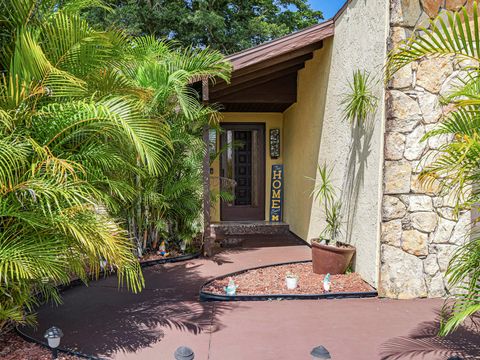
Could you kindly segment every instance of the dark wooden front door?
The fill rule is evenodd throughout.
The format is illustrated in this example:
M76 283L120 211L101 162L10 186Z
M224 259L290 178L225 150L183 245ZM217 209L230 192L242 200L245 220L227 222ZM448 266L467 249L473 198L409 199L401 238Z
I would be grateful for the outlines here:
M222 124L221 145L222 149L225 149L221 157L221 176L229 180L221 182L223 189L234 193L235 197L232 202L226 202L222 201L221 208L221 220L225 221L242 220L264 220L265 216L265 134L264 125L260 124L244 124Z

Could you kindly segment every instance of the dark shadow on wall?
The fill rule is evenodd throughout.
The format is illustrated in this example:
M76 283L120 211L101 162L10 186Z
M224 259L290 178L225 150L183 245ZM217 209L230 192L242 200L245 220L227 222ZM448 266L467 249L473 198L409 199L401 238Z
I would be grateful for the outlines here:
M344 218L346 225L346 239L347 243L351 243L354 223L358 208L358 203L360 191L363 187L366 170L368 167L368 161L371 151L371 143L375 128L375 113L363 123L359 124L356 121L351 128L351 137L352 141L350 146L347 164L346 175L342 190L342 201L344 214Z
M381 360L425 359L447 359L451 357L457 356L465 360L476 359L480 359L480 330L478 326L478 320L480 320L480 315L477 318L461 326L453 333L445 337L440 337L437 335L440 327L440 316L434 321L421 323L414 331L407 336L394 338L383 344L380 352Z

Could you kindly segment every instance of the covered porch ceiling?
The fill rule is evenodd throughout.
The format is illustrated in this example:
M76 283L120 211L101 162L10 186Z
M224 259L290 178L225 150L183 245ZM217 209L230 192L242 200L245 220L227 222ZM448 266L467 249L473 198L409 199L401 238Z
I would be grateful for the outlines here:
M282 112L297 101L297 72L305 66L305 62L313 57L313 52L321 48L325 39L334 35L334 19L322 23L266 43L229 56L227 59L233 63L233 69L231 82L220 81L208 87L208 102L222 104L222 111L229 112Z

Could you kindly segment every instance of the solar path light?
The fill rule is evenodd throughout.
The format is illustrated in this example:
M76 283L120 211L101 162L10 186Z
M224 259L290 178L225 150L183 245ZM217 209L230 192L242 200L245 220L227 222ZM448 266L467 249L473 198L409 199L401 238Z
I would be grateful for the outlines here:
M310 354L311 355L313 360L322 359L331 359L330 353L328 351L325 347L320 345L321 346L318 346L313 349L312 350Z
M174 354L175 360L193 360L194 358L194 354L193 350L187 347L184 346L180 346L182 347L177 348Z
M57 349L60 344L61 338L63 337L63 333L62 330L54 326L50 328L45 332L44 337L45 338L47 339L48 345L51 349L52 353L52 359L57 359L58 354L58 350Z

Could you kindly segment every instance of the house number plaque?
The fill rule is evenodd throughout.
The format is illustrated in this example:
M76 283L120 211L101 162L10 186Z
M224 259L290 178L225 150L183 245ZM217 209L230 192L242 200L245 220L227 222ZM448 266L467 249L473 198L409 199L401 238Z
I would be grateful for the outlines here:
M270 130L270 157L273 159L278 159L280 156L280 129L276 128Z

